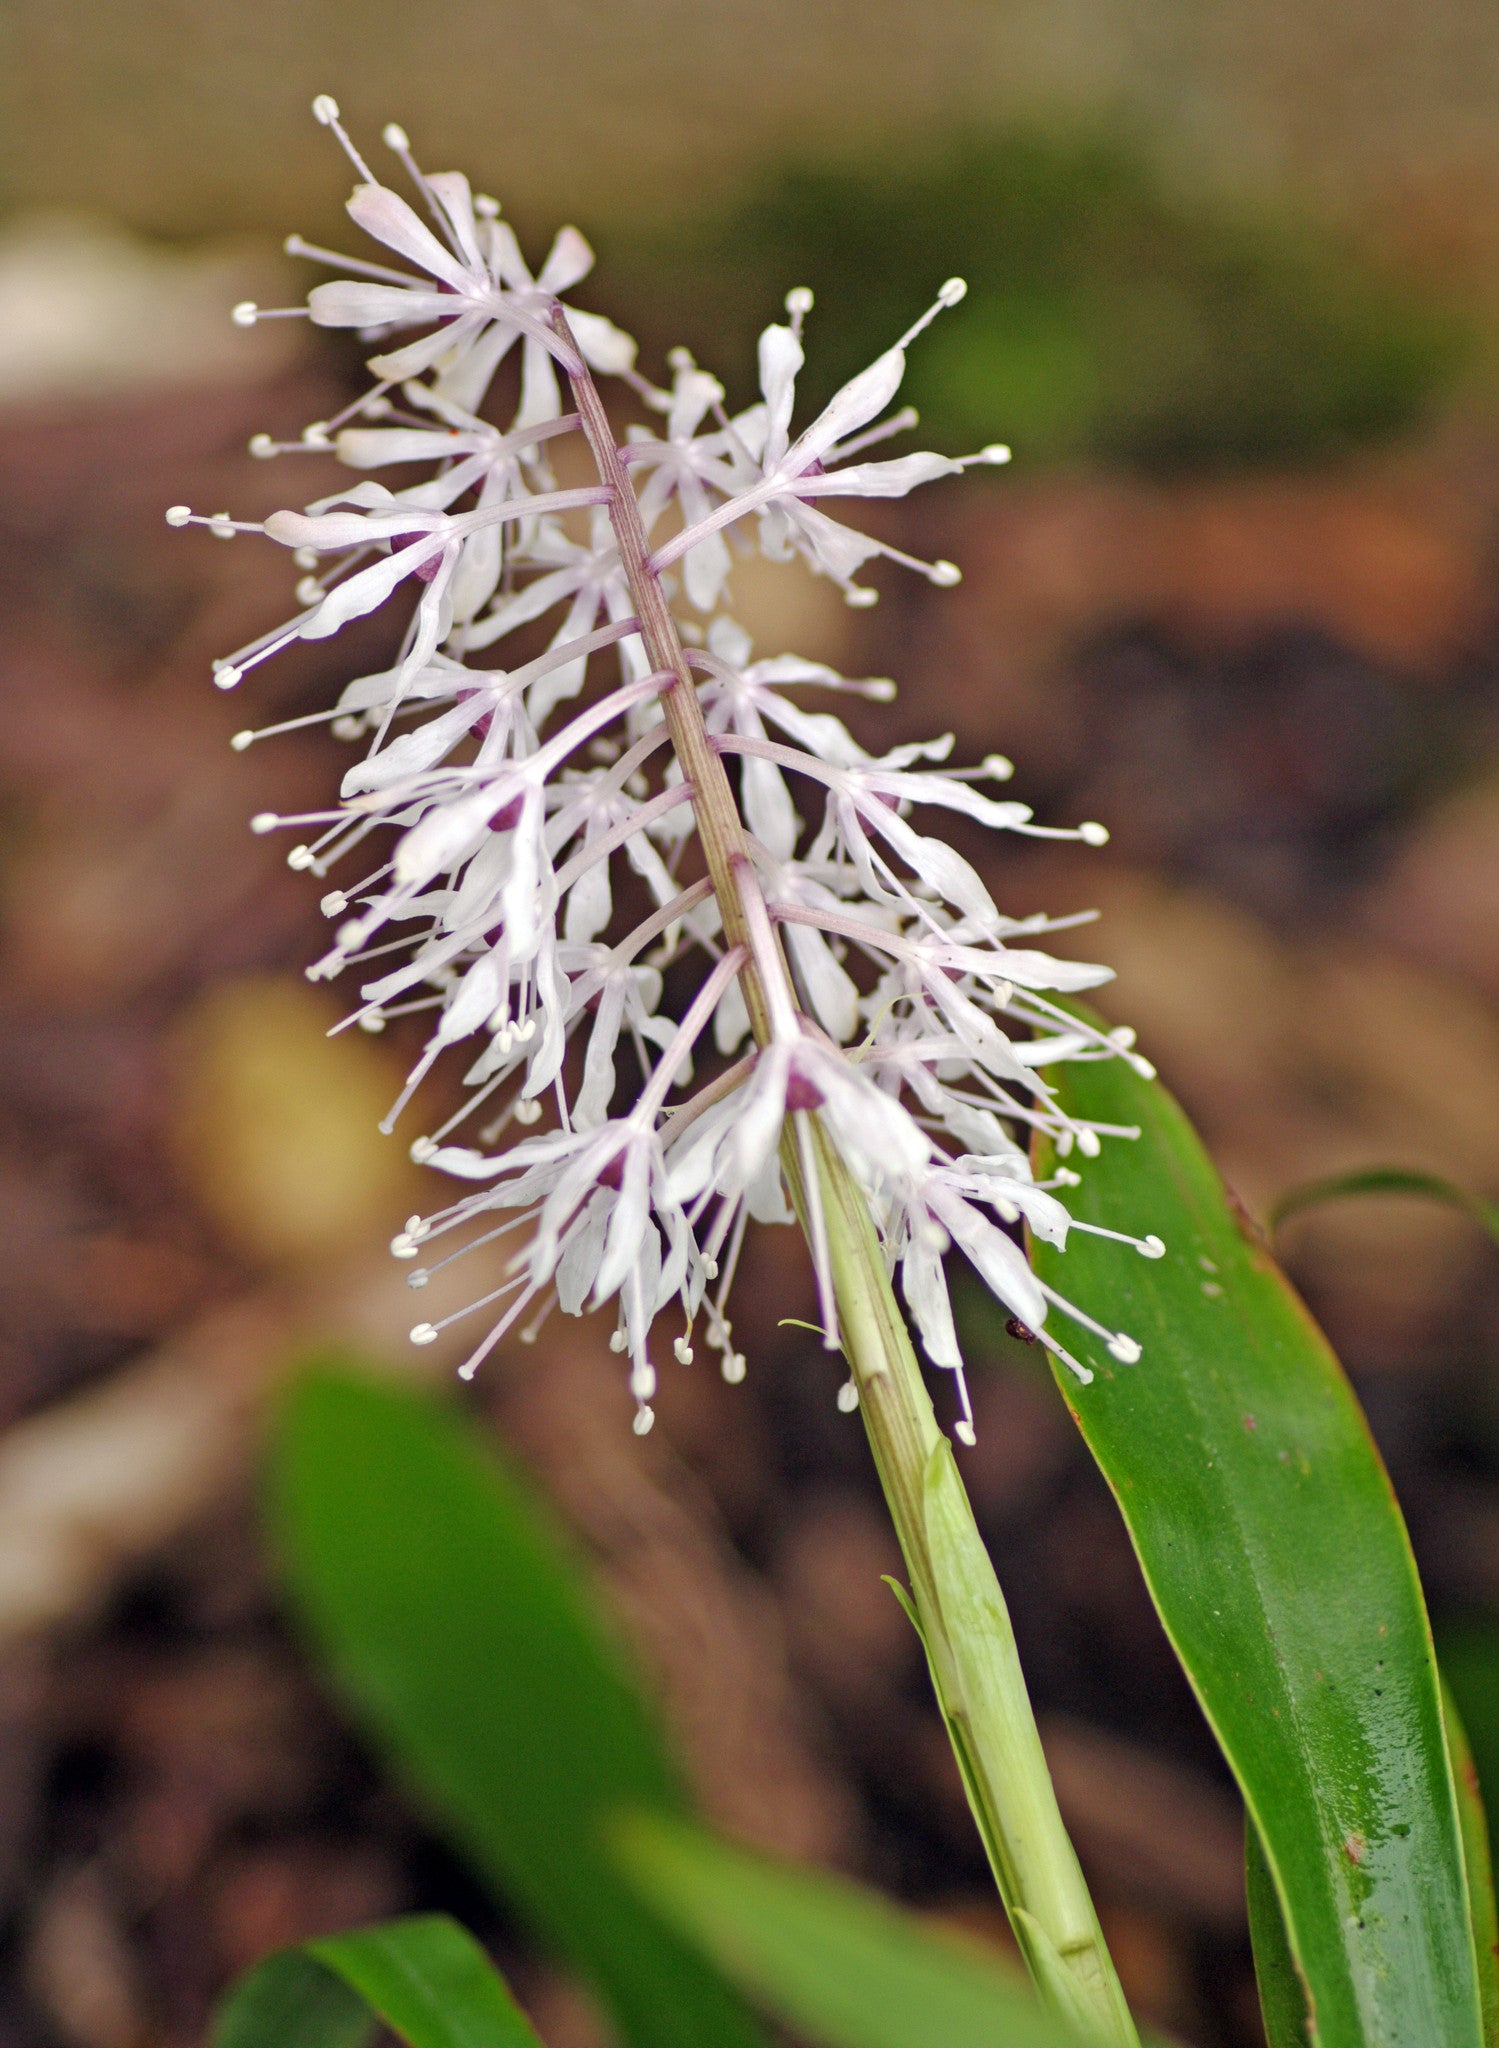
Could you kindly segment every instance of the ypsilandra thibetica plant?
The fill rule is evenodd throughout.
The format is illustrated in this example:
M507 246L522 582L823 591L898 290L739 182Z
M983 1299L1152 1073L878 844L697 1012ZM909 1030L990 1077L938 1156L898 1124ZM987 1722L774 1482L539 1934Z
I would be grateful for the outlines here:
M977 869L926 824L945 811L994 830L1104 845L1098 822L1053 828L1002 794L1008 759L954 767L950 734L869 752L829 704L896 691L751 639L734 611L735 566L753 555L829 579L855 607L873 603L872 562L956 585L955 563L918 560L839 516L843 500L886 498L1011 456L998 442L968 457L882 451L916 416L897 404L908 348L966 297L960 278L807 424L794 424L811 290L796 286L760 339L760 400L731 415L718 377L675 349L657 386L615 324L570 302L595 258L569 226L533 275L501 210L456 172L422 173L399 126L384 129L408 198L370 172L329 97L313 105L359 176L347 212L381 247L381 261L288 244L335 273L299 307L234 309L242 325L299 314L369 341L372 387L290 443L256 435L254 456L335 455L358 480L258 523L174 505L170 523L263 535L296 555L295 617L217 663L217 685L236 689L273 653L399 603L399 652L313 716L357 752L332 810L251 822L297 833L288 861L324 881L333 942L308 973L357 981L348 1025L420 1017L427 1041L386 1121L391 1129L445 1051L467 1063L463 1103L409 1146L451 1193L392 1239L416 1289L481 1246L479 1299L411 1330L418 1347L452 1324L474 1329L462 1376L550 1315L612 1308L639 1435L652 1427L662 1342L685 1368L706 1347L729 1383L746 1375L730 1297L748 1223L802 1227L823 1341L849 1368L837 1404L862 1418L910 1577L896 1592L919 1635L975 1820L1042 2006L1023 2021L988 1988L974 2042L1070 2040L1137 2048L1137 2036L1048 1777L1005 1606L913 1343L951 1380L957 1444L976 1442L944 1264L960 1259L1042 1346L1116 1495L1167 1629L1246 1796L1255 1945L1273 2043L1400 2044L1475 2048L1482 1987L1499 2014L1476 1799L1454 1771L1422 1601L1398 1509L1338 1368L1133 1043L1074 999L1109 974L1043 950L1061 920L1000 910ZM431 1923L401 1923L369 1947L318 1956L420 2048L456 2037L467 1992L405 2026L401 1969L482 1970ZM712 1856L663 1901L753 1993L791 1982L748 1966L742 1930L705 1937L703 1883L766 1899L762 1881ZM365 1678L376 1719L402 1720L409 1637L437 1610L419 1586L393 1643L387 1607L340 1582L340 1628L372 1628L402 1681ZM581 1960L617 1977L632 2048L692 2041L613 1937ZM864 2030L831 2020L816 2037L864 2048L911 2040L872 1998ZM796 1889L832 1944L884 1940ZM796 1996L857 1991L798 1954ZM949 1980L901 1934L916 1985ZM798 1908L775 1939L814 1939Z
M881 557L945 587L959 568L915 559L836 516L840 500L902 497L919 485L1009 459L999 444L965 457L873 452L917 422L895 405L910 345L964 298L962 280L937 281L932 307L798 431L793 412L812 293L797 287L759 341L759 402L731 415L719 380L680 349L657 386L618 326L569 302L594 262L584 238L565 228L534 276L498 206L457 174L420 171L400 128L385 129L410 197L374 176L326 96L314 105L358 174L348 213L383 249L379 262L288 244L334 272L299 309L236 308L241 324L298 313L372 341L372 389L289 444L256 437L258 456L334 453L359 480L257 524L173 506L170 523L263 534L295 554L297 615L216 665L217 685L235 689L275 652L403 600L409 611L392 665L352 679L322 717L357 753L331 811L253 819L256 832L295 828L290 864L324 880L334 942L310 974L358 979L351 1024L421 1014L431 1029L389 1123L448 1047L468 1061L464 1106L410 1149L455 1191L393 1240L414 1287L469 1249L507 1239L501 1284L461 1311L477 1331L465 1377L510 1333L530 1335L554 1305L575 1316L613 1302L640 1433L652 1426L660 1321L682 1365L704 1344L731 1383L747 1370L731 1319L731 1289L748 1223L801 1225L815 1276L822 1340L849 1368L838 1405L861 1412L910 1573L909 1603L1002 1897L1041 1995L1092 2039L1132 2044L1135 2033L1051 1790L997 1584L907 1331L956 1383L959 1442L974 1432L942 1259L951 1250L1084 1383L1088 1347L1133 1365L1140 1345L1037 1276L1016 1231L1057 1247L1078 1229L1116 1238L1119 1259L1159 1258L1164 1245L1069 1216L1070 1159L1137 1133L1070 1114L1049 1078L1062 1062L1122 1059L1149 1075L1128 1031L1096 1028L1058 998L1106 981L1109 970L1052 957L1039 942L1063 920L1001 912L974 866L923 825L946 810L998 831L1104 843L1102 826L1042 827L1024 804L990 793L1012 775L1002 757L953 767L951 735L868 752L826 703L839 695L889 702L894 687L752 642L733 612L735 563L753 554L831 579L855 607L876 601L860 573ZM485 414L492 381L518 355L518 408L505 426ZM591 480L558 487L554 453L566 437L586 444ZM1032 1173L1030 1138L1047 1138L1050 1178Z

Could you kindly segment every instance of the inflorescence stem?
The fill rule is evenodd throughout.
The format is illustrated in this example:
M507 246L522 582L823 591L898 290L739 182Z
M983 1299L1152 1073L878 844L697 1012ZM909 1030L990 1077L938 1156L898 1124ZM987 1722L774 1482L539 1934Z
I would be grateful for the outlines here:
M948 1443L937 1422L863 1195L815 1113L789 1117L782 1152L783 1169L804 1229L817 1222L826 1238L838 1327L884 1492L911 1578L911 1597L900 1595L924 1642L935 1689L994 1876L1041 1997L1088 2037L1114 2048L1138 2048L1138 2039L1054 1794L1016 1652L1008 1612ZM595 384L558 304L552 314L585 437L609 496L609 516L651 670L675 678L659 699L691 801L728 944L746 949L740 982L757 1046L772 1038L776 1014L795 1002L788 966L765 909L740 813L722 758L709 737L679 634L655 568L640 512ZM812 1136L800 1145L793 1126Z

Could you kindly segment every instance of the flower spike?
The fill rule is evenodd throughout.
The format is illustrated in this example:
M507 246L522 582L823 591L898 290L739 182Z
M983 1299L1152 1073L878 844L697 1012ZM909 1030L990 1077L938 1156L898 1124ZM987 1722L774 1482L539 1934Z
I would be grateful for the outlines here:
M271 537L295 555L297 615L216 665L222 689L295 640L325 638L381 607L404 602L407 623L389 667L351 680L332 707L234 735L235 749L318 722L354 751L334 810L252 819L252 830L315 829L288 861L336 883L321 898L335 940L309 975L358 982L347 1022L371 1030L420 1012L428 1038L385 1128L441 1057L466 1046L468 1100L410 1152L458 1187L455 1200L407 1223L391 1244L415 1288L474 1251L502 1263L467 1308L414 1326L425 1345L462 1316L485 1318L466 1376L511 1333L529 1340L553 1304L574 1315L613 1301L641 1433L654 1417L653 1323L669 1313L681 1362L704 1341L731 1384L747 1369L727 1314L748 1224L804 1221L827 1346L843 1342L825 1159L834 1155L857 1188L931 1363L953 1375L961 1443L975 1437L943 1261L956 1256L1084 1382L1094 1371L1046 1327L1054 1310L1125 1364L1140 1347L1036 1280L1018 1232L1065 1242L1070 1166L1036 1184L1021 1139L1034 1130L1087 1159L1109 1132L1065 1116L1045 1075L1059 1060L1138 1056L1131 1035L1082 1023L1053 997L1107 980L1107 969L1054 958L1031 942L1064 921L1003 914L978 872L928 826L951 811L993 830L1103 844L1103 826L1051 827L982 788L1013 775L1003 756L950 767L951 736L870 755L827 704L851 696L888 703L895 687L783 653L757 656L732 607L736 547L803 561L860 605L875 598L855 575L880 555L945 587L960 580L956 564L921 561L829 516L827 499L900 497L922 483L1011 459L1002 442L960 459L927 452L870 460L868 450L917 424L911 407L891 411L911 346L967 289L952 278L917 321L798 432L793 425L811 292L797 286L759 343L760 402L730 418L720 380L676 349L662 390L635 371L635 343L604 319L561 304L593 269L593 250L567 228L534 273L499 208L456 173L426 173L397 123L383 131L416 203L379 183L325 95L314 106L358 173L349 216L381 245L379 260L345 258L293 236L287 250L335 270L297 309L234 308L241 325L293 313L379 333L372 388L292 442L256 435L255 457L331 451L355 479L334 495L253 523L173 505L169 524ZM604 412L595 376L612 377L653 419L620 437ZM507 427L492 423L485 400L502 363L519 356L519 404ZM598 480L558 488L551 450L582 435ZM1151 1259L1161 1240L1098 1230Z

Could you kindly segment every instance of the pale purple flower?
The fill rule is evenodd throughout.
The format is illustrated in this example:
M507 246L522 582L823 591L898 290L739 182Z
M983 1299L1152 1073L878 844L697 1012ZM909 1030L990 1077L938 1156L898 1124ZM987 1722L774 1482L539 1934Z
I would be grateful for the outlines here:
M416 1286L471 1249L500 1246L502 1278L466 1311L486 1319L465 1371L558 1306L573 1315L613 1302L642 1430L653 1415L652 1323L670 1309L684 1361L700 1327L730 1381L744 1376L728 1302L748 1226L792 1221L790 1186L799 1186L827 1344L840 1341L817 1147L831 1145L859 1187L930 1361L956 1376L965 1441L972 1432L943 1258L964 1257L990 1291L1086 1380L1091 1370L1050 1327L1063 1315L1124 1362L1137 1347L1043 1285L1026 1261L1017 1232L1065 1242L1071 1166L1038 1187L1022 1139L1043 1131L1063 1158L1093 1156L1109 1130L1066 1115L1046 1074L1060 1060L1137 1056L1128 1032L1098 1030L1069 1013L1064 998L1109 976L1041 949L1050 920L1005 914L977 869L928 826L946 812L990 830L1103 842L1093 824L1060 833L982 786L1010 777L1002 757L954 768L951 736L870 753L821 699L888 701L892 688L783 651L757 657L733 610L734 563L748 551L801 561L864 603L855 573L875 556L911 560L827 513L828 500L894 496L1008 452L870 458L868 451L915 420L894 402L911 342L963 293L959 284L798 433L793 422L807 292L760 338L760 402L730 418L719 381L678 350L667 391L636 375L634 344L606 321L557 304L593 267L583 238L565 229L534 276L497 209L457 174L423 175L398 128L386 132L415 192L410 202L372 177L327 100L318 105L360 172L350 216L408 268L353 262L309 298L315 321L381 332L374 391L288 445L256 436L256 454L329 449L360 476L345 490L255 523L172 508L170 522L269 535L297 558L296 615L217 665L222 689L296 639L324 639L392 602L401 605L401 638L383 667L350 680L326 715L334 736L359 749L326 812L254 819L255 830L300 829L288 861L324 879L334 942L309 973L358 982L348 1021L372 1030L417 1015L426 1040L386 1126L443 1054L462 1048L466 1100L410 1149L462 1191L394 1240ZM590 405L587 366L617 377L658 423L629 427L622 454L631 518L612 481L559 490L552 450L577 427L558 374ZM698 800L670 746L671 719L695 701L704 739L728 768L740 814L726 906L693 846ZM652 673L637 603L684 602L683 653ZM490 380L520 350L520 406L505 430L485 416ZM740 976L752 960L767 1012L754 1045ZM958 580L951 564L911 564L941 585ZM409 464L427 472L393 489L381 477Z

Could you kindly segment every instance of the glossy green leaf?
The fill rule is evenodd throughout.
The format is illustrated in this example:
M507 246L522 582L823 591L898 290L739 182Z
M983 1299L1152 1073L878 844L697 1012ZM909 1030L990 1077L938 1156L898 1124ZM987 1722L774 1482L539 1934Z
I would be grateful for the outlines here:
M1267 2048L1308 2048L1306 1993L1286 1936L1284 1920L1264 1852L1252 1823L1246 1826L1245 1847L1246 1896L1252 1946Z
M318 1370L293 1388L273 1455L273 1520L292 1593L348 1698L448 1833L551 1945L593 1982L636 2048L743 2048L761 2037L734 1993L626 1884L602 1845L601 1817L626 1803L680 1809L683 1797L649 1713L582 1591L582 1579L525 1489L457 1415L426 1395L338 1371Z
M1436 1640L1439 1665L1459 1709L1485 1808L1490 1816L1499 1814L1499 1628L1491 1622L1449 1622L1438 1627Z
M1059 2048L1078 2048L1078 2038L1039 2007L1021 1975L962 1937L939 1931L849 1881L736 1849L694 1827L653 1815L631 1814L616 1834L621 1861L650 1899L768 2011L823 2048Z
M1479 1982L1485 2042L1492 2048L1499 2044L1499 1902L1496 1897L1489 1829L1478 1772L1455 1696L1444 1672L1442 1676L1442 1701L1449 1750L1457 1796L1459 1820L1469 1889L1470 1919Z
M1402 1519L1353 1394L1325 1342L1221 1182L1182 1112L1165 1091L1117 1060L1053 1069L1062 1105L1075 1117L1141 1128L1139 1141L1110 1141L1068 1198L1080 1220L1164 1239L1167 1255L1152 1262L1121 1245L1075 1232L1064 1255L1038 1243L1035 1262L1043 1279L1143 1346L1138 1364L1121 1364L1086 1330L1075 1348L1097 1377L1085 1387L1059 1369L1059 1384L1120 1505L1158 1610L1238 1781L1263 1845L1293 1952L1313 1999L1320 2048L1472 2048L1482 2035L1458 1821L1426 1614Z
M1449 1754L1456 1788L1460 1829L1469 1889L1470 1919L1479 1983L1484 2039L1489 2048L1499 2042L1499 1917L1485 1809L1467 1737L1450 1688L1442 1678L1442 1702ZM1307 2048L1306 1997L1286 1939L1284 1922L1267 1864L1253 1827L1246 1829L1246 1884L1251 1934L1268 2048Z
M1273 1231L1292 1215L1333 1200L1362 1196L1413 1196L1432 1199L1461 1210L1499 1242L1499 1204L1487 1200L1436 1174L1393 1167L1377 1167L1321 1178L1292 1189L1276 1202L1270 1213L1270 1226Z
M483 1950L458 1924L442 1915L423 1915L316 1941L272 1955L244 1977L222 2006L213 2034L213 2048L359 2048L380 2020L413 2048L541 2048L538 2039Z

